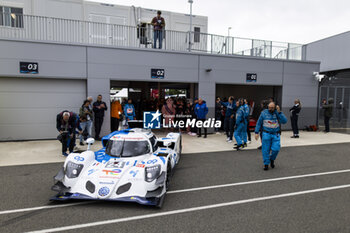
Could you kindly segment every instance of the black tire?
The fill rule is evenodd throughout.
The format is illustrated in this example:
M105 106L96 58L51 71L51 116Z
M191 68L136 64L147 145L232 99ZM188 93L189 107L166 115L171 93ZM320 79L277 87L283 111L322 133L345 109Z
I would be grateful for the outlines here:
M167 170L166 177L165 185L166 191L168 191L170 184L172 173L171 167L171 163L169 159L167 166Z
M157 208L162 208L166 194L165 192L159 199L157 204L154 206Z

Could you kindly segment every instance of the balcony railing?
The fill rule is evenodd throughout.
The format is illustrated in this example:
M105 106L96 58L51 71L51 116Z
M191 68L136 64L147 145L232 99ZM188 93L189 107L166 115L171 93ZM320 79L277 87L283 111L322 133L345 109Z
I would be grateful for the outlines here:
M0 14L0 38L7 39L45 41L67 43L97 45L123 47L136 48L153 48L154 38L154 34L152 26L148 24L139 27L103 23L84 21L66 19L28 15ZM280 42L224 36L195 32L185 32L169 30L163 30L163 45L161 49L171 51L185 51L214 54L235 55L250 56L267 58L286 59L301 60L302 56L302 45Z

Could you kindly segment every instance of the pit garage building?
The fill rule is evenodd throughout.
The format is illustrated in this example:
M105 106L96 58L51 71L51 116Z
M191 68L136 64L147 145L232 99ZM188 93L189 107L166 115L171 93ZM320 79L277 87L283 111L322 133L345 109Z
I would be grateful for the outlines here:
M142 33L144 29L137 26L121 25L72 19L65 19L26 15L14 8L6 7L12 12L0 22L0 141L44 139L55 139L58 133L55 128L55 115L66 109L77 113L87 95L96 99L97 94L102 94L105 102L110 105L110 92L112 88L125 88L139 90L133 97L137 100L149 99L152 90L177 89L185 90L186 96L191 99L199 96L205 100L209 108L208 117L214 117L215 96L232 96L253 99L258 106L260 101L273 96L287 116L295 98L301 99L303 107L298 127L316 124L318 104L318 82L312 74L320 71L320 62L302 59L302 45L260 40L228 37L204 33L193 28L192 32L165 30L164 49L155 49L144 46L142 36L154 34ZM101 136L110 132L110 114L107 110ZM152 77L152 72L160 71L164 76ZM110 40L105 38L107 30L112 36ZM286 124L283 129L289 129L291 124Z

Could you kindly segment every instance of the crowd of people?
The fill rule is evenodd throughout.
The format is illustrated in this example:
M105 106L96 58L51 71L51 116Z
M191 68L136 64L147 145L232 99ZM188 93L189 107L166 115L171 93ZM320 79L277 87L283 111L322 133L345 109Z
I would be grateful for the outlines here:
M274 163L280 148L280 143L281 125L286 123L287 119L276 102L271 98L261 101L260 106L255 106L254 101L231 96L226 98L217 97L215 105L215 120L222 122L222 127L214 128L217 134L225 133L227 142L232 143L234 138L236 143L233 148L238 151L248 146L251 141L251 132L254 131L256 140L261 139L262 144L258 149L262 150L264 165L264 169L267 170L269 165L274 168ZM171 131L177 131L188 134L192 136L207 137L207 127L197 127L193 125L182 128L171 124L179 120L193 119L202 123L206 120L209 110L206 104L206 101L201 98L196 98L192 101L184 97L170 97L162 100L152 98L148 100L139 101L134 105L131 99L116 100L111 102L111 132L117 131L122 127L128 128L128 122L135 120L143 120L142 112L147 111L158 111L162 113L164 128ZM67 149L71 153L75 147L76 135L79 135L79 141L80 145L84 145L84 140L92 135L92 126L94 125L94 136L96 140L101 140L100 134L104 119L105 113L108 109L107 105L102 99L102 95L98 95L94 103L91 96L84 100L78 114L67 110L65 110L59 113L56 118L56 127L59 132L58 140L62 141L62 154L67 156ZM291 126L293 131L292 138L299 138L298 122L299 114L301 110L301 101L295 98L294 105L289 109L290 113ZM329 121L332 116L333 104L333 100L329 98L328 102L323 99L322 106L324 110L325 132L329 132Z
M98 95L96 100L94 103L92 97L88 97L83 103L79 110L79 114L71 111L65 110L59 113L56 117L56 127L59 132L57 139L62 143L62 155L67 156L67 148L71 154L75 146L76 140L76 135L79 134L80 136L80 145L84 145L84 139L88 138L92 136L92 127L94 122L95 134L95 140L101 140L100 135L101 130L103 123L105 111L108 109L106 103L102 99L102 95Z

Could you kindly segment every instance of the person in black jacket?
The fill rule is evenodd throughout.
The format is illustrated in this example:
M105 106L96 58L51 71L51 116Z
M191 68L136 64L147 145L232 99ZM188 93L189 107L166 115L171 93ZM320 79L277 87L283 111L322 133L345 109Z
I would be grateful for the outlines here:
M324 108L324 117L325 131L323 132L327 133L330 132L330 128L329 123L331 117L333 116L334 100L333 98L329 98L328 103L328 105L326 100L323 100L322 105L323 110Z
M102 126L104 118L104 113L107 109L107 107L106 103L102 101L102 95L98 95L97 100L97 101L93 103L93 109L95 116L94 121L95 119L95 139L97 140L101 140L100 136L100 133Z
M295 105L291 108L290 109L291 117L290 115L291 120L291 124L293 132L293 136L290 137L293 138L299 138L298 122L298 118L301 108L301 103L299 99L295 99L294 104Z
M60 134L57 139L60 140L62 144L62 155L67 156L67 148L69 145L69 153L72 153L75 145L75 133L77 127L78 129L78 118L76 114L72 112L65 110L57 115L56 120L56 127Z

